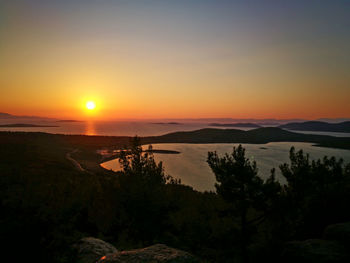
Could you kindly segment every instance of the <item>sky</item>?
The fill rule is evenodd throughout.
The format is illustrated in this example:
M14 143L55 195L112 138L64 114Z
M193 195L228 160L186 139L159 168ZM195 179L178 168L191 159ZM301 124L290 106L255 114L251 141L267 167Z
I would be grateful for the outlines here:
M57 1L31 0L0 0L0 112L22 115L35 115L64 118L97 118L101 119L152 118L300 118L306 119L350 117L350 1L327 0L285 1L167 0L63 0ZM84 106L87 100L95 101L96 109L88 113Z

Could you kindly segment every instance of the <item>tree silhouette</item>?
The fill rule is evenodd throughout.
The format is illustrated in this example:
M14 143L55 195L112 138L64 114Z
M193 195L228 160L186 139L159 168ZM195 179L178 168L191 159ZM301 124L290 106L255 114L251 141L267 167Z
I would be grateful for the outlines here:
M307 238L321 234L326 225L336 222L348 220L350 214L347 208L350 199L349 188L350 187L349 164L346 166L341 158L338 160L334 157L329 158L326 156L321 159L311 161L308 154L304 154L302 150L297 151L292 147L289 154L290 160L290 164L286 164L280 165L280 169L287 182L285 186L285 191L288 201L289 213L288 217L293 225L289 228L296 229L297 238Z
M265 213L262 214L252 219L248 218L249 208L266 212L269 206L269 200L281 190L279 183L275 181L274 172L273 170L271 177L265 182L258 176L257 166L255 161L251 162L248 158L245 157L245 150L240 144L238 147L234 147L233 151L230 155L226 153L223 157L219 157L216 152L208 152L208 157L207 162L214 173L217 181L215 185L218 194L222 196L227 201L233 204L237 210L240 218L242 259L243 262L248 262L247 246L249 241L249 233L248 229L249 225L256 223L264 219Z

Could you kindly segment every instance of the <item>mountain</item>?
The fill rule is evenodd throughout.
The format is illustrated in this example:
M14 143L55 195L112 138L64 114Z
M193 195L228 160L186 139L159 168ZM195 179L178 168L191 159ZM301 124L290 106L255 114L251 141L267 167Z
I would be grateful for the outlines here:
M309 131L314 131L335 132L350 132L350 121L347 121L339 123L330 123L318 121L307 121L309 122L295 123L295 122L282 125L281 125L277 127L290 130Z
M210 123L209 126L222 127L237 127L254 128L260 128L261 126L257 124L253 123Z

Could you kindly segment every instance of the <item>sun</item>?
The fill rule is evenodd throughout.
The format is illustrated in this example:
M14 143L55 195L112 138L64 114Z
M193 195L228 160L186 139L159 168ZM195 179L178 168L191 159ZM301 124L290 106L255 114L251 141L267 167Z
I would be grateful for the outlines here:
M86 102L86 108L89 110L94 110L96 106L95 102L93 101L90 101Z

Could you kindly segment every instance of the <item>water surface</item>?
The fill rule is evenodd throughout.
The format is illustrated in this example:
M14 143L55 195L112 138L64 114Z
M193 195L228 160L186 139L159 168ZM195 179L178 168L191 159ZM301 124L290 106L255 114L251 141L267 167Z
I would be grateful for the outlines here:
M182 152L179 154L154 154L156 160L164 162L165 172L177 178L181 179L182 183L191 186L197 190L203 191L208 190L215 190L215 177L206 162L208 151L216 151L220 156L227 152L231 154L233 146L238 146L238 144L153 144L154 149L172 150ZM330 148L316 147L309 143L273 142L265 144L242 144L246 151L246 156L251 160L256 160L259 171L259 175L264 179L268 177L272 168L276 168L276 177L281 183L285 182L278 168L279 165L289 161L289 151L292 145L298 150L301 149L310 154L311 159L321 158L325 155L330 156L334 156L338 158L343 158L346 162L350 162L350 150L342 150ZM111 160L101 165L107 169L120 170L118 160Z

